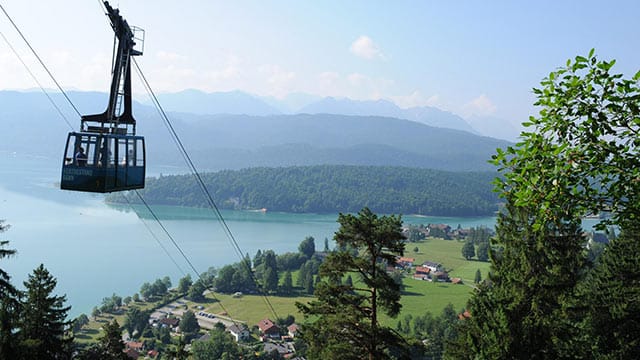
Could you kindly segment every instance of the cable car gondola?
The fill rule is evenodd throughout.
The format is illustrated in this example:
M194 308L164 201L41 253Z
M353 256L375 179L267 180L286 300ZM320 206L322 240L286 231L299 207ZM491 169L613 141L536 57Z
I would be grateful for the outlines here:
M129 26L119 13L118 9L112 8L106 0L104 4L117 40L117 46L114 51L111 88L107 109L102 114L86 115L81 116L81 127L79 132L70 132L67 138L62 168L61 189L67 190L103 193L144 188L145 176L145 148L144 137L136 135L136 122L132 114L131 79L131 57L141 55L145 33L141 29Z

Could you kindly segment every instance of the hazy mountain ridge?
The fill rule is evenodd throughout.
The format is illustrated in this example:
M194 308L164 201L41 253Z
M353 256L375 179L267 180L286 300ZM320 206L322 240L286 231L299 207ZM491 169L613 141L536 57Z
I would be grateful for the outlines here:
M477 133L466 121L459 116L433 107L414 107L406 109L401 108L392 102L387 100L363 101L353 100L344 98L342 99L328 97L299 109L300 113L318 114L322 113L367 116L383 116L409 120L419 122L430 126L460 130Z
M331 164L354 165L397 165L448 170L492 170L487 161L497 148L507 146L508 142L491 138L478 136L464 131L431 127L412 121L380 116L351 116L326 114L312 115L308 114L257 116L241 115L208 115L184 113L168 113L173 125L198 166L207 170L234 169L258 166L282 166ZM54 100L65 114L73 129L64 123L43 94L36 92L14 92L2 91L0 95L0 119L6 124L0 150L23 152L61 158L67 133L79 128L79 118L60 94L51 94ZM138 133L144 135L147 141L148 166L183 164L182 159L155 109L134 102L134 115L138 121ZM106 108L107 95L102 93L68 92L81 114L100 113Z

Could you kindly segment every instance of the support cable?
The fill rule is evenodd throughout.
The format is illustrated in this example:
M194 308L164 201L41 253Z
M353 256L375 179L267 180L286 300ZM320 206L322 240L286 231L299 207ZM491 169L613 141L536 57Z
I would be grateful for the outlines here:
M208 284L204 280L201 274L197 271L195 267L188 257L170 234L166 228L162 223L155 213L144 199L138 190L134 190L139 199L146 207L152 215L155 220L163 230L169 238L173 244L178 250L185 260L191 269L196 275L198 278L210 292L215 300L217 301L224 312L227 313L234 324L237 324L235 320L231 316L227 309L223 306L221 301L216 297L215 292L209 289Z
M4 35L1 31L0 34L4 40L20 61L36 83L37 83L42 91L47 97L71 130L74 129L64 114L53 100L45 88L43 87L29 67L23 60L19 54ZM75 105L67 95L66 95L53 75L42 61L23 35L17 26L12 20L0 3L0 7L6 16L31 50L38 59L47 72L49 76L62 92L65 96L67 100L79 116L82 117ZM185 275L185 273L168 251L162 244L147 224L143 220L143 223L152 236L154 238L183 275ZM164 226L160 223L161 227L173 242L175 242ZM157 217L153 211L147 206L150 213L157 219ZM178 246L178 250L182 253L182 251ZM135 211L129 202L130 207ZM128 198L125 198L129 203Z
M134 58L134 63L139 74L157 109L160 113L162 117L181 153L196 178L199 185L206 196L207 200L222 226L225 233L230 240L234 249L242 261L247 267L248 272L256 285L259 289L259 285L255 276L251 270L250 265L244 261L244 257L236 240L198 172L172 125L136 61ZM82 117L82 115L35 50L1 4L0 9L29 48L33 54L79 117ZM208 288L202 277L188 257L170 234L155 213L137 190L134 190L136 194L171 241L178 250L192 270L205 285ZM7 43L42 90L52 103L68 126L72 129L74 128L40 83L2 33L3 40ZM149 227L145 224L147 228L179 270L183 275L184 272L162 245ZM263 294L263 298L275 317L278 318L276 311L266 295L267 294ZM213 291L210 291L215 300L219 303L224 312L229 314ZM230 315L231 322L237 323Z
M149 232L173 263L176 266L183 276L187 275L185 272L171 255L166 248L144 220L141 217L140 219L146 228ZM133 205L127 197L123 196L127 202L130 208L135 211ZM162 228L168 237L173 241L172 237L169 234L163 226ZM155 217L155 215L150 209L150 213ZM137 189L136 192L137 194Z
M53 106L69 127L71 130L73 127L67 118L43 86L38 80L34 73L30 69L17 51L11 44L4 34L0 30L0 37L2 37L4 41L21 63L28 73L48 99Z
M48 68L42 60L18 27L13 20L9 15L0 3L0 8L10 22L26 44L34 55L53 81L75 111L80 118L82 116L79 111L63 89L49 70Z
M166 113L159 102L154 92L150 86L139 65L135 59L133 59L137 72L145 87L156 109L160 114L173 139L195 178L207 201L211 209L221 225L234 250L241 261L247 268L247 270L260 292L260 286L249 264L245 261L244 256L238 243L225 220L203 180L177 133ZM265 293L261 291L264 301L274 316L278 318L277 312L273 306Z

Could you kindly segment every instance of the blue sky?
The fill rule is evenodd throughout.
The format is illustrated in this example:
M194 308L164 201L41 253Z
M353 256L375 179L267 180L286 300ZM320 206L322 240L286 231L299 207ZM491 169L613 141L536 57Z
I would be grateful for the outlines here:
M146 29L145 55L139 61L153 88L160 93L194 88L209 92L239 90L263 96L283 97L292 92L359 99L389 99L404 107L430 105L454 112L465 117L473 115L493 116L519 123L535 112L531 90L547 74L571 57L587 54L592 47L601 59L617 59L616 71L631 75L640 69L639 30L637 25L640 1L306 1L121 0L112 2L130 23ZM108 87L112 34L97 0L26 1L22 0L2 0L2 4L22 29L64 88L106 91ZM36 86L4 42L0 39L0 89L26 89ZM6 18L0 16L0 30L31 65L33 60L8 24ZM38 71L38 78L49 88L54 85Z

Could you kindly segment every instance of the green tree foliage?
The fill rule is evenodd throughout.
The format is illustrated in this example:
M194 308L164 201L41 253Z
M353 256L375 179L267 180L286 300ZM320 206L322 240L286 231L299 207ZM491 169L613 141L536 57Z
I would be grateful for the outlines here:
M402 233L400 216L388 216L378 217L367 208L363 208L357 216L349 214L339 214L338 221L340 227L334 238L340 248L345 249L351 247L360 250L356 256L351 251L337 251L330 253L320 267L320 276L322 281L317 287L315 293L317 299L306 304L296 303L308 321L303 326L302 335L309 346L307 353L309 359L327 359L339 353L343 359L380 359L389 358L390 349L403 348L403 342L400 336L392 330L380 325L378 319L378 312L382 311L389 316L394 317L400 312L400 287L385 271L385 264L394 264L396 255L403 255L405 238ZM349 286L342 283L342 279L348 274L358 274L360 287Z
M206 290L206 286L204 284L202 280L199 279L193 283L190 287L188 291L187 297L191 300L196 302L200 302L204 300L204 291Z
M242 262L224 266L219 270L218 275L215 280L215 286L218 291L222 293L227 293L242 292L249 293L256 290L256 284L250 266L250 260L245 258ZM264 268L264 262L261 266ZM277 288L277 280L276 282L276 290Z
M256 276L261 277L262 281L262 291L265 293L273 292L277 291L278 285L278 278L277 262L275 253L271 250L268 250L263 253L263 259L262 263L259 268L256 269ZM253 280L251 277L250 279L252 282Z
M598 357L606 359L640 359L640 224L635 223L626 228L618 237L609 244L584 284L582 303L588 308L588 316L587 321L591 330L589 338L594 342Z
M163 296L167 294L168 290L171 285L170 277L166 277L163 279L158 279L151 283L146 282L141 285L140 291L140 295L146 300L157 298L161 298Z
M58 296L53 294L57 281L42 264L28 276L28 279L24 282L25 290L25 298L23 302L19 330L20 344L24 359L65 359L70 357L73 338L68 335L66 331L70 328L71 322L66 321L67 314L70 309L70 306L63 306L67 296Z
M489 256L490 244L487 240L487 242L483 242L479 244L477 249L476 254L478 260L481 261L485 262L489 260Z
M81 330L83 326L87 325L90 321L87 315L85 314L81 314L73 320L72 329L74 333L75 333Z
M307 265L307 263L303 263L300 267L299 269L298 276L296 280L296 286L300 287L304 287L305 285L305 281L307 277L307 273L309 272L309 268Z
M309 295L313 295L315 290L314 281L314 276L311 272L307 272L304 281L304 286L305 292Z
M294 253L295 252L289 252L277 255L276 258L277 267L278 271L294 271L299 269L303 263L307 261L307 257L303 254L298 252Z
M186 336L190 338L194 336L200 329L198 322L195 315L192 311L188 310L182 314L183 315L179 325L180 329Z
M179 293L183 294L188 292L190 287L194 284L189 273L187 275L180 279L179 282L178 287L177 289Z
M167 356L172 360L185 360L189 359L189 352L185 349L186 345L185 339L181 337L181 338L178 339L177 343L170 347L167 352Z
M211 286L213 285L218 272L218 270L214 267L209 267L206 271L201 274L200 275L200 279L202 279L207 286ZM246 255L246 259L250 258L248 257L250 256Z
M435 316L428 312L422 315L415 316L407 315L398 323L397 330L401 333L408 339L415 339L423 342L425 346L415 346L412 350L412 358L441 359L446 346L456 335L455 329L458 322L458 316L452 304L448 304L439 316Z
M124 353L125 345L121 336L121 329L116 319L103 325L103 335L99 338L98 343L90 346L79 353L76 359L83 360L92 360L96 359L105 360L126 360L130 358Z
M426 237L425 233L419 227L413 226L409 226L408 229L408 233L407 238L409 242L418 242L424 240Z
M283 278L283 282L281 288L281 290L282 294L286 295L290 295L293 291L293 284L292 275L290 271L286 271L284 276Z
M462 256L467 260L469 260L475 256L475 247L473 242L469 239L467 239L461 250Z
M303 254L309 259L312 257L315 252L315 240L312 236L308 236L300 243L298 248L299 252Z
M205 341L195 341L192 343L191 350L192 356L194 360L225 359L231 360L232 359L249 358L249 350L240 348L231 335L223 330L215 329L210 331L210 338Z
M4 358L8 359L17 357L17 341L15 331L18 325L18 319L20 308L20 304L18 300L18 290L11 284L9 274L0 267L0 358ZM5 249L9 241L0 241L0 260L6 259L15 255L16 251L12 249ZM5 221L0 220L0 234L7 230L9 226L3 223Z
M114 293L111 297L107 297L103 298L102 303L100 307L100 311L104 313L107 312L111 313L117 310L122 304L122 298Z
M482 277L480 269L477 269L476 274L475 272L474 282L475 284L479 284L482 280Z
M491 216L497 209L497 196L492 191L490 183L495 176L495 172L467 172L461 173L415 168L368 166L345 166L324 165L284 168L255 168L202 174L203 180L213 192L212 197L223 200L221 206L229 208L267 208L271 211L328 213L343 212L357 212L364 204L378 213L407 213L449 216ZM176 175L148 179L143 190L145 199L153 204L197 206L208 206L199 189L189 176ZM120 194L113 194L107 200L115 202L125 202ZM131 197L130 202L136 202L135 197Z
M125 315L125 319L123 324L123 328L127 331L132 338L136 338L140 337L143 332L148 325L149 321L150 313L147 311L143 311L136 307L132 307L127 310Z
M588 57L579 56L543 80L541 89L534 89L540 109L540 117L531 117L526 126L534 130L521 133L521 140L517 145L498 152L493 159L503 176L494 183L507 204L498 217L497 232L490 255L492 264L488 280L481 285L470 301L472 317L462 326L461 337L470 352L482 358L553 358L598 356L599 349L590 342L584 330L594 326L585 319L584 307L577 305L576 284L580 284L587 269L585 255L586 240L580 227L582 215L611 211L612 217L599 226L637 224L640 216L640 124L638 120L640 92L640 71L631 80L610 72L615 61L598 61L592 50ZM611 304L621 303L627 300L624 293L613 284L609 291ZM591 298L608 288L607 281L595 282L586 297ZM623 264L637 256L633 250L618 254L617 261ZM626 333L640 333L637 323L625 329Z

